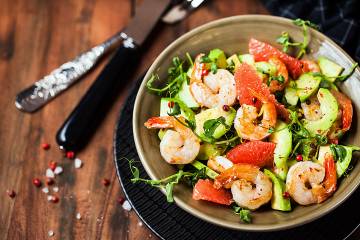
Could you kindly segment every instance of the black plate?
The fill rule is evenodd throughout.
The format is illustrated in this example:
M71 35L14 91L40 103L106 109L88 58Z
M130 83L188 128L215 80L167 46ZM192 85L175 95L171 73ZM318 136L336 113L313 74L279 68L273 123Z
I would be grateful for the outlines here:
M273 240L290 239L294 240L313 239L319 240L342 239L360 239L360 233L359 229L354 231L360 222L359 206L360 200L360 188L343 204L327 215L315 221L297 228L277 232L259 233L230 230L210 224L191 215L178 207L174 204L167 203L164 194L157 189L143 184L132 184L130 180L131 178L127 159L136 159L135 166L139 168L141 177L145 178L149 178L144 169L138 157L133 137L132 122L133 107L137 92L141 82L141 78L136 84L124 105L118 120L114 137L114 158L117 172L123 191L137 214L142 220L156 235L162 239L176 239L187 240L194 239L198 240L203 239L220 239L225 240L229 239L248 240Z

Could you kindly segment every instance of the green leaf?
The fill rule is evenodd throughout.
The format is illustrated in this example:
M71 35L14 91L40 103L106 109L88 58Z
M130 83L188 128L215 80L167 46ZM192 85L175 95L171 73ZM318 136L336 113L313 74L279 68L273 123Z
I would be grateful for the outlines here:
M313 23L312 22L308 20L304 20L300 18L296 18L298 19L293 20L293 22L295 25L303 27L304 26L308 26L317 30L319 29L319 26L317 24Z
M327 144L328 140L327 137L319 134L316 134L315 137L316 140L318 145L323 145Z
M288 32L282 32L282 35L281 36L277 38L276 42L282 45L283 47L283 52L287 53L290 45L290 38Z
M216 119L210 119L204 122L203 127L204 131L204 135L209 138L212 139L213 137L213 135L217 127L222 124L223 125L228 128L227 124L225 122L225 118L222 116Z
M336 77L336 80L340 81L344 81L352 75L358 65L358 63L354 63L349 71L349 73Z
M167 200L170 203L174 202L173 195L174 182L169 182L171 183L167 183L165 187L166 194Z
M335 160L338 161L342 162L345 158L347 154L347 153L346 149L342 146L341 145L331 144L330 147L330 149L333 155Z
M140 174L139 173L139 169L133 165L134 161L133 158L132 160L128 160L131 173L132 173L134 179L138 179Z
M173 102L178 105L180 109L184 112L185 116L189 121L194 122L195 122L195 113L181 100L177 98L164 98L164 100L171 102Z
M241 209L243 210L240 210L240 218L243 222L247 223L251 223L251 214L250 210L245 209Z
M193 67L193 63L194 64L192 59L189 53L187 51L186 56L188 61L191 67L192 65Z
M177 56L172 59L172 66L168 68L167 74L168 73L166 81L162 81L162 83L160 84L154 84L157 83L155 82L160 80L159 75L154 73L147 82L146 85L147 89L152 92L158 95L168 97L175 96L179 91L181 89L182 83L188 79L186 72L185 70L184 72L184 62ZM160 85L163 87L159 87L155 85Z
M212 62L211 65L211 72L214 74L216 74L217 70L217 66L216 63Z
M205 55L200 58L200 63L211 63L212 62L210 58L207 56Z
M279 76L271 76L268 78L267 85L269 86L272 80L273 81L278 81L279 83L283 83L285 82L285 78L281 75L277 75Z
M247 209L242 208L236 205L233 205L232 207L235 214L239 215L241 220L246 223L251 223L252 218L251 215L251 211Z

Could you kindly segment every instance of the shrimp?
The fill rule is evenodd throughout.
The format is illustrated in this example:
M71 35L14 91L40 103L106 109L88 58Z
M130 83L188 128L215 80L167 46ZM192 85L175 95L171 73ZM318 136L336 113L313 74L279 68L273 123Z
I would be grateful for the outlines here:
M153 117L148 120L144 125L149 129L158 128L172 128L175 130L167 130L160 143L160 152L162 156L168 163L173 164L187 164L191 162L195 159L199 152L200 148L200 142L196 135L188 128L178 121L185 122L184 117L179 117L178 120L171 116L164 116L162 117Z
M209 158L208 163L207 161L207 166L213 170L219 173L223 172L227 169L232 167L234 163L225 157L221 156L216 156L214 157Z
M283 90L284 89L288 82L289 77L287 69L285 64L279 59L275 57L271 57L268 62L273 65L276 66L277 72L276 71L276 76L281 76L284 78L284 82L282 82L275 80L271 81L269 85L270 92L274 93L274 92Z
M319 120L322 116L322 112L321 112L319 100L318 101L317 96L313 95L315 96L313 96L306 100L306 102L301 103L301 105L304 115L305 118L312 121Z
M259 114L262 114L262 118L263 119L259 120L259 116L257 112L257 108L254 106L243 104L238 110L234 122L234 126L239 136L245 139L252 140L262 140L270 135L269 129L274 128L276 123L277 118L277 114L276 109L274 103L268 102L263 104Z
M218 69L216 73L206 71L205 64L203 63L199 63L199 55L195 61L193 71L191 75L190 87L190 91L195 100L202 106L204 106L208 108L221 107L225 105L231 106L235 103L236 99L236 95L235 80L233 75L228 71L224 69ZM206 76L204 76L204 69L206 72Z
M294 200L298 203L302 205L308 205L316 203L320 203L324 201L334 193L336 189L336 180L337 182L335 164L331 154L326 154L325 156L324 167L320 164L309 161L299 162L293 165L289 170L286 181L286 187L287 191Z
M217 188L225 187L226 188L231 188L232 195L234 200L239 206L253 210L259 208L260 206L269 202L272 196L272 183L268 176L267 176L256 166L248 164L236 164L230 168L225 171L215 178L214 187Z

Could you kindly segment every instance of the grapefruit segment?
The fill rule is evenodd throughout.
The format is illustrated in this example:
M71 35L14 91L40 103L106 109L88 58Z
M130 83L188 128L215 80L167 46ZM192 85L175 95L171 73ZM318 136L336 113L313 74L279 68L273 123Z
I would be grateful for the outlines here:
M222 188L218 189L215 188L212 181L208 179L199 179L197 183L195 185L193 189L193 194L192 196L194 200L204 200L216 203L225 205L229 205L233 202L232 199L232 194L228 191L227 190Z
M267 166L272 167L274 158L274 152L276 144L271 142L255 141L251 141L236 146L227 153L226 157L230 160L235 164L242 163L251 164L259 167L263 167Z

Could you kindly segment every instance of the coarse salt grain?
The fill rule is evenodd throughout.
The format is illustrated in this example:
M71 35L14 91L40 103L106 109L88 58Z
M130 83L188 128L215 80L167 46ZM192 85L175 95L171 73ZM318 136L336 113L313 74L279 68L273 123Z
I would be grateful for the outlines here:
M63 172L63 168L61 166L57 166L54 171L54 173L58 175L62 173Z
M82 167L82 160L78 158L77 157L74 161L74 165L76 169L77 167L77 169Z
M50 237L54 236L54 232L51 230L48 231L48 236Z
M47 198L48 201L52 201L53 197L54 196L49 195Z
M56 192L60 191L59 190L59 187L53 187L53 191Z
M138 226L141 226L139 227L143 226L143 223L142 222L138 222Z
M47 169L46 172L46 177L51 178L55 178L55 174L54 173L51 169Z
M45 194L49 193L49 191L48 187L44 187L43 189L42 187L42 192L47 193Z
M81 218L81 214L79 213L76 214L76 219L80 220Z
M127 211L130 211L132 208L129 202L130 201L125 200L123 204L122 205L123 209Z

